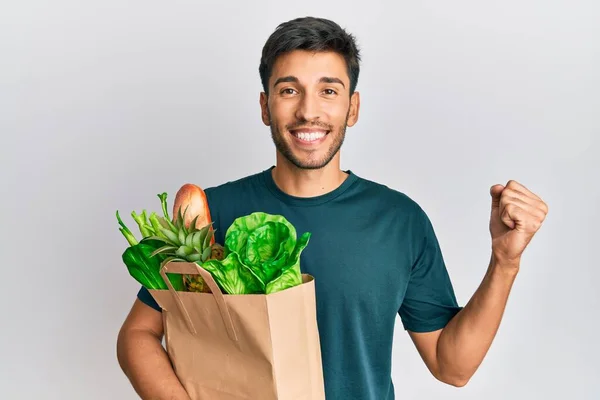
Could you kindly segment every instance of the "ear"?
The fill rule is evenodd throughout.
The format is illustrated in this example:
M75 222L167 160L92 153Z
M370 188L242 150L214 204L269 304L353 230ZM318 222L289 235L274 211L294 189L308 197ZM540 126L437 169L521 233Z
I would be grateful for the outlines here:
M360 105L360 93L358 92L354 92L351 97L350 107L349 112L347 126L350 127L354 126L357 123L359 115Z
M260 95L260 100L259 100L261 108L261 116L263 123L267 126L271 125L270 124L269 112L268 107L268 96L265 92L261 92Z

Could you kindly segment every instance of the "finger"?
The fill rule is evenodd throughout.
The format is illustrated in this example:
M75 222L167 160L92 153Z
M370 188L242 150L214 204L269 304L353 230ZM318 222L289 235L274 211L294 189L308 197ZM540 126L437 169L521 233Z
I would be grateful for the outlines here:
M523 185L518 182L514 180L509 180L506 185L506 189L511 189L519 192L526 196L539 201L542 201L542 199Z
M510 202L514 203L524 210L533 215L540 218L544 218L546 214L545 204L544 202L527 196L521 192L516 190L506 188L502 195L505 204L510 203Z
M501 220L512 229L516 229L525 232L536 232L540 227L544 219L533 215L532 215L519 206L513 203L509 203L504 208L504 210L501 216Z
M515 206L511 204L505 204L507 205L502 204L500 208L501 212L500 213L500 218L503 223L508 227L512 229L516 228L516 222L513 218L514 213L513 211Z
M535 205L545 216L549 212L548 206L540 197L531 191L521 184L513 180L512 180L507 183L507 186L505 190L513 196L520 198L527 203Z
M499 207L501 196L504 186L496 184L497 185L493 185L490 189L490 194L492 199L492 203L491 208L492 206L492 211L497 208Z
M503 223L512 229L519 229L524 230L526 227L525 221L527 220L527 214L525 210L514 204L510 203L505 206L501 215L501 219Z
M499 184L496 184L490 187L490 195L493 197L499 197L505 187L503 185Z

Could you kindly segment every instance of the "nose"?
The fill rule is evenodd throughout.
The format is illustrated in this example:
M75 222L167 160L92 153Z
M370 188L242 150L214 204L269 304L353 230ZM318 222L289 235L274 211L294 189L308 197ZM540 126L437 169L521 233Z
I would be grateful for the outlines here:
M296 119L301 120L312 121L318 119L320 115L318 100L312 96L308 94L304 94L301 98L298 105L296 112Z

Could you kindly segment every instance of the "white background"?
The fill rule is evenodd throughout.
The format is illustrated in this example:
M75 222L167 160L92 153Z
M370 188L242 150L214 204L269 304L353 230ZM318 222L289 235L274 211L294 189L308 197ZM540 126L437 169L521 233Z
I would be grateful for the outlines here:
M262 170L275 162L269 131L260 121L258 64L263 43L279 23L303 15L323 16L334 20L357 36L364 57L358 87L362 100L360 123L350 130L342 152L342 167L406 193L422 205L434 223L460 303L466 303L482 279L489 258L489 186L515 178L547 201L551 213L526 252L498 335L482 366L466 387L458 389L437 382L429 373L399 323L393 355L393 375L398 399L591 399L600 397L598 335L600 315L598 248L600 244L599 223L600 6L595 1L370 1L350 5L349 1L253 2L143 1L18 1L0 5L0 149L2 284L0 294L3 307L0 347L0 397L4 399L133 399L137 397L116 362L116 335L140 287L128 274L119 257L127 244L119 232L114 212L119 209L129 227L136 227L129 214L132 210L159 210L158 192L167 191L171 196L187 181L206 187Z

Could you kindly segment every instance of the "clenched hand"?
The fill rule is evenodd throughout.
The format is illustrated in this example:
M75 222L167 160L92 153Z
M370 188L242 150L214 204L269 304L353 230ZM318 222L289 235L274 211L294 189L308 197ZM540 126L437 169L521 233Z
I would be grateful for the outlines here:
M492 199L491 216L489 225L492 241L492 250L495 260L499 263L505 265L518 265L523 252L535 234L540 228L548 212L548 206L544 201L521 184L511 179L505 186L498 184L491 187L490 192Z

